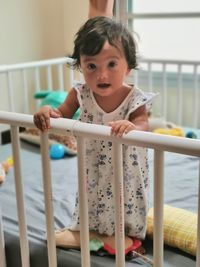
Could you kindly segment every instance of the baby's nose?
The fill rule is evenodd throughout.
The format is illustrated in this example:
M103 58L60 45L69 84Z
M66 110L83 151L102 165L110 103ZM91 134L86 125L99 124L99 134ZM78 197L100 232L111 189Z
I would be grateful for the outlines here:
M99 70L97 75L97 79L100 81L105 81L103 80L107 79L108 75L108 73L106 69L107 68L103 68Z

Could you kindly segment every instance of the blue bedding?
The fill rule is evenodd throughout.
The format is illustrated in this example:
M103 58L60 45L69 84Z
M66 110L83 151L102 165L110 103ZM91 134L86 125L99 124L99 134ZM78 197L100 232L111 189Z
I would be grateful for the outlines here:
M27 220L31 267L48 267L46 242L45 237L45 226L44 203L42 191L41 159L38 147L22 142L21 158L22 160L22 169ZM197 207L198 162L197 158L170 153L165 153L166 166L165 171L165 202L171 205L196 211ZM58 229L62 228L69 224L73 212L77 185L77 157L65 157L64 159L56 160L51 160L53 195L53 199L55 215L55 228ZM0 202L4 226L6 249L7 267L21 267L20 253L19 248L18 230L13 169L11 169L4 184L0 188ZM176 249L165 247L165 267L191 267L195 266L195 258ZM77 266L81 266L80 259L80 252L72 249L68 250L57 248L58 267L68 266L70 267ZM102 257L91 255L91 267L115 266L115 260L111 257ZM0 151L0 162L12 155L11 147L10 144L1 146ZM147 256L152 257L152 241L147 239L143 242L147 252ZM139 259L126 263L126 267L137 266L149 266ZM153 178L152 164L153 160L152 151L150 151L150 174ZM152 192L151 194L151 205L152 203Z

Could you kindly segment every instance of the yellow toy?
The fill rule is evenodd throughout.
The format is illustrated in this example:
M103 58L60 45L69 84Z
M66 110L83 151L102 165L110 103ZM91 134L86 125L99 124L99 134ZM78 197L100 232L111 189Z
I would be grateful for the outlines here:
M168 129L164 128L158 128L152 131L155 133L167 135L169 135L183 137L184 137L184 130L183 132L182 128L178 127L176 127Z
M10 157L6 159L7 160L2 163L0 163L0 184L4 182L6 175L11 167L13 166L13 159L14 158Z

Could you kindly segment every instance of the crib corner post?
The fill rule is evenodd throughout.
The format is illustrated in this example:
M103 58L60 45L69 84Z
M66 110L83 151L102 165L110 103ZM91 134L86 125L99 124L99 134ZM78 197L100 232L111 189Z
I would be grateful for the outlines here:
M1 206L0 209L0 266L5 267L6 267L6 263L5 248L5 244L4 237L3 226L1 212Z
M199 174L198 189L198 209L197 213L198 211L197 215L198 213L197 222L197 244L196 259L196 267L200 267L200 157L199 159Z

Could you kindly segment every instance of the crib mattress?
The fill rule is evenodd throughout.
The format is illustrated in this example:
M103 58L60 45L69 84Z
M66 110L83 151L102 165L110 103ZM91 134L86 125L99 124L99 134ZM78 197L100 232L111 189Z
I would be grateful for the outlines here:
M45 237L45 224L44 203L42 191L41 157L39 153L39 147L22 142L21 158L22 160L22 172L24 184L24 190L26 214L28 229L31 267L48 267L47 253L47 249ZM193 211L197 210L198 159L193 157L180 155L173 153L165 153L165 161L167 166L165 169L165 203ZM73 212L77 185L77 157L66 157L63 159L51 161L54 209L55 219L55 225L56 229L62 228L69 224ZM18 233L18 230L13 169L11 169L4 184L0 188L0 203L4 226L6 250L7 267L21 267ZM195 266L195 262L194 258L176 249L165 247L164 258L165 263L164 266L169 267L190 267ZM72 249L68 250L57 248L58 267L68 266L70 267L81 266L80 259L80 252ZM115 260L111 257L103 257L91 255L91 267L115 266ZM4 160L12 155L11 145L7 144L0 148L0 162ZM147 252L147 256L152 257L152 241L146 239L144 245ZM142 260L138 259L130 262L126 262L126 266L147 266ZM150 151L150 175L153 176L152 171L152 151ZM152 192L150 196L152 206Z

